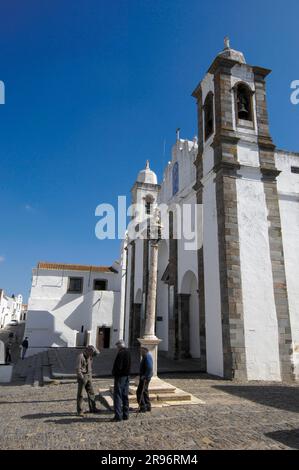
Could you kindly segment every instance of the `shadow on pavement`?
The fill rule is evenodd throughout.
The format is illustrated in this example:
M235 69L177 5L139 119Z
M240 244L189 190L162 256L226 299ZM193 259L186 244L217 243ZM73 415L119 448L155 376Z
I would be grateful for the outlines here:
M299 448L299 429L296 429L292 430L281 430L268 433L265 434L265 436L281 443L291 448L298 450Z
M284 385L214 385L213 388L250 401L261 404L265 406L270 406L275 408L292 412L299 412L299 387Z
M6 400L8 401L0 401L0 405L3 404L24 404L29 403L27 404L40 403L46 403L59 402L76 401L76 399L74 398L72 399L62 399L44 400L35 400L25 401L27 400L19 401L12 401Z
M21 416L21 419L27 419L31 420L36 419L50 418L57 417L68 417L66 416L72 417L77 416L77 412L62 412L58 413L54 412L51 412L47 413L38 413L25 415ZM96 415L99 417L102 415L107 415L107 414L111 415L111 412L107 410L102 410ZM93 420L95 416L91 413L86 413L86 415L82 418L77 418L82 421L86 419L90 419L87 417L92 416ZM55 422L57 422L56 419Z
M111 417L107 418L89 418L83 417L85 418L73 418L69 419L47 420L43 422L48 423L50 423L66 425L77 423L83 424L109 422L111 421Z

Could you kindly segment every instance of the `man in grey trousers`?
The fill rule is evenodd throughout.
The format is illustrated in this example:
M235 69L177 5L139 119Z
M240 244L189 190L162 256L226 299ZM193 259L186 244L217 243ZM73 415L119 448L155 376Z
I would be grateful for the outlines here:
M85 388L87 395L88 399L89 409L91 413L96 413L99 411L96 407L94 390L92 384L92 359L96 354L96 349L92 346L87 346L84 351L79 354L78 359L76 372L77 372L78 391L77 392L77 414L82 417L84 416L82 407L83 399L83 388Z

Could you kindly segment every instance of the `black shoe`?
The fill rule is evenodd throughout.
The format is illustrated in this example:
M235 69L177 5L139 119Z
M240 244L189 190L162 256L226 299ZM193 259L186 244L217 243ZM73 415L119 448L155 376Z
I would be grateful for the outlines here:
M100 410L96 408L97 409L91 410L90 409L90 413L92 413L96 414L101 412L101 410Z
M122 419L117 417L115 417L111 419L111 422L118 422L122 421Z
M123 416L123 420L129 420L129 417L127 416Z
M151 412L151 408L147 408L146 411L147 412Z
M147 411L147 409L145 408L140 408L139 411L141 413L146 413Z

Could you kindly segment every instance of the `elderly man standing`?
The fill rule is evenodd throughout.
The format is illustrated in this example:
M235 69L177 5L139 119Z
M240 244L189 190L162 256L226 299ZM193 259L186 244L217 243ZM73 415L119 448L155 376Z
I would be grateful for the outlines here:
M127 349L124 341L120 339L116 344L118 351L117 355L114 362L112 373L114 377L114 411L115 415L112 421L129 420L129 400L128 396L129 392L129 380L131 364L131 358L129 350Z
M139 384L137 390L137 400L139 407L140 412L151 412L151 404L149 396L149 384L151 379L153 375L153 359L150 353L147 348L141 346L141 354L142 358L140 364L140 377Z
M77 372L78 391L77 392L77 414L82 417L84 416L82 408L83 396L83 387L85 388L88 398L89 409L91 413L96 413L100 411L96 407L94 390L92 384L92 359L96 354L96 349L92 346L87 346L84 351L79 354L78 359L76 372Z

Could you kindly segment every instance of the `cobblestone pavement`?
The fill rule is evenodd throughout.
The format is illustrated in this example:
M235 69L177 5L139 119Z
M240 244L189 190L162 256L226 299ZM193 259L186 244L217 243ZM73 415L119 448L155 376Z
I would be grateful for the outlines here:
M183 406L155 409L149 414L132 414L128 422L114 423L109 421L113 415L99 403L102 413L98 415L87 414L84 418L77 417L75 413L76 384L71 382L41 387L33 387L26 385L1 385L0 390L0 449L7 449L148 449L172 449L176 450L191 449L299 449L299 386L268 383L256 383L244 384L208 378L204 375L192 374L181 375L162 377L182 389L191 393L205 401L206 405ZM112 382L108 379L94 380L95 388L105 387Z

